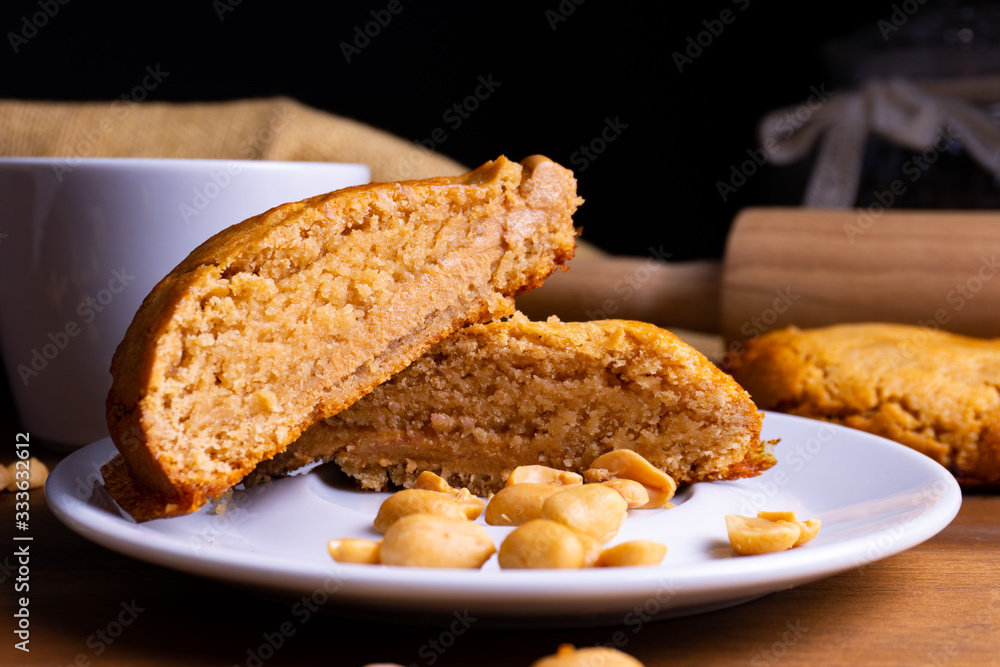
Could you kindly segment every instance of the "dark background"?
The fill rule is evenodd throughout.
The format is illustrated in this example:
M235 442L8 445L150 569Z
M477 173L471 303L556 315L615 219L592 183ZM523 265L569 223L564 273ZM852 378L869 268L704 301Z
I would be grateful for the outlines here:
M856 86L879 53L902 53L901 63L915 75L933 74L943 61L938 52L966 54L965 69L983 69L989 62L982 45L995 29L980 19L993 5L962 3L870 3L864 12L835 3L783 6L748 0L674 4L557 0L528 3L398 2L398 14L388 13L389 1L330 3L263 2L251 0L209 0L158 7L137 3L87 3L80 0L5 0L0 17L0 95L6 98L61 100L113 100L130 91L150 65L170 74L149 96L149 100L190 101L285 95L324 110L354 118L415 141L428 139L438 127L448 136L436 149L472 167L503 153L514 159L541 152L575 170L586 202L577 217L585 238L612 252L642 256L655 247L677 259L720 257L731 220L741 207L759 204L799 204L809 166L762 168L724 200L717 187L758 146L754 128L763 114L780 106L801 104L816 88L836 93ZM475 92L481 77L500 85L456 126L453 108ZM26 43L12 44L12 35L25 33L25 20L48 8L52 14ZM364 28L377 33L348 59L343 50ZM977 42L961 45L954 37L961 26L974 26ZM855 44L833 60L830 48L848 38ZM590 158L580 150L588 145L596 149ZM678 68L677 53L691 58ZM602 144L601 132L614 139Z

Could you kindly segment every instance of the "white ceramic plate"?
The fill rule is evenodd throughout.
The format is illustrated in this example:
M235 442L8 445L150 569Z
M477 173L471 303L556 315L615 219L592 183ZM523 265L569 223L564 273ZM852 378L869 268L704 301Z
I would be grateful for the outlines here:
M254 489L237 491L225 512L215 515L209 506L192 515L138 524L122 514L101 486L99 467L116 453L108 438L69 455L52 472L45 487L49 505L67 526L92 541L135 558L246 587L307 607L321 605L334 612L414 623L432 623L462 614L506 625L555 625L640 624L655 618L686 615L726 607L871 563L922 543L948 525L960 508L961 492L953 477L941 466L922 455L886 439L812 420L767 412L763 438L781 440L775 451L779 464L755 479L696 484L680 492L669 510L634 510L613 543L641 537L666 543L670 551L659 567L529 571L500 570L494 557L478 571L340 564L329 558L326 541L345 536L379 537L370 526L384 495L355 491L329 465ZM812 542L782 553L746 557L736 556L729 547L724 520L725 513L752 515L762 510L795 510L801 519L820 518L823 528ZM498 544L512 528L486 526Z

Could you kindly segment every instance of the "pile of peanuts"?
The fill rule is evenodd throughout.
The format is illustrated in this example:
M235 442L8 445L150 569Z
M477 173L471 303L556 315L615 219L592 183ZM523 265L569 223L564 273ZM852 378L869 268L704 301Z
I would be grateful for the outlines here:
M25 460L20 460L5 466L0 464L0 489L10 492L23 491L40 488L44 485L49 473L47 466L41 461L33 456Z
M331 556L340 562L429 567L479 568L496 552L501 569L569 568L658 565L668 552L665 544L644 540L628 541L606 548L625 522L630 509L664 508L677 490L674 480L633 450L614 450L595 459L583 475L540 465L521 466L512 471L502 489L487 502L470 494L467 489L455 489L435 473L424 471L412 488L395 492L383 502L374 521L374 528L383 535L382 539L344 538L331 540L328 545ZM503 540L498 551L486 528L475 522L482 514L487 525L516 527Z

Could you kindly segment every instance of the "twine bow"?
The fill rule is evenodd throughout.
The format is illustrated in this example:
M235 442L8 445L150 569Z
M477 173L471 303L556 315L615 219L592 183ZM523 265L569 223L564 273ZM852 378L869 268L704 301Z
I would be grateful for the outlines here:
M872 133L916 153L942 149L952 140L960 145L987 171L1000 179L1000 132L986 112L968 100L996 94L998 82L991 80L978 87L965 82L922 85L899 79L872 81L856 92L813 96L804 104L777 109L764 116L758 127L759 140L773 164L786 165L804 158L818 142L819 148L803 201L804 207L849 208L856 201L867 137Z

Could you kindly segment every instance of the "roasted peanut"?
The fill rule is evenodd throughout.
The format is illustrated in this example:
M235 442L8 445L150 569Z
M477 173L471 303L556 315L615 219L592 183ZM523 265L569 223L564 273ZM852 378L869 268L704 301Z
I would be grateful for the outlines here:
M794 546L800 537L801 529L794 523L785 521L775 522L757 517L749 517L731 514L726 516L727 532L732 547L739 555L753 555L778 552L786 550Z
M46 481L49 474L49 469L42 461L34 457L29 457L29 489L32 489L44 487Z
M510 533L502 542L498 554L498 561L501 568L508 569L575 568L583 567L586 555L584 546L575 532L561 523L545 519L536 519L523 524Z
M675 495L677 484L670 475L652 465L648 460L633 450L620 449L608 452L596 458L582 475L590 482L602 482L614 478L629 479L639 482L647 489L649 500L641 509L661 508Z
M527 465L517 467L511 472L506 481L506 487L522 483L530 483L560 486L576 486L583 483L583 477L578 473L540 465Z
M463 518L418 513L401 517L386 530L379 549L381 563L387 565L427 567L479 568L497 551L491 537L481 525Z
M799 527L800 531L800 535L793 546L798 546L814 538L819 532L821 525L820 519L810 519L804 522L798 520L796 513L791 511L759 511L757 517L776 522L788 522L793 523Z
M348 537L328 541L328 550L335 561L342 562L368 564L376 564L380 562L379 553L380 545L379 541L362 538L355 538Z
M576 536L583 548L584 553L582 567L588 568L598 566L600 558L604 550L604 545L597 539L589 535L577 532Z
M471 520L475 520L483 511L486 503L480 499L470 496L463 501L443 493L422 489L404 489L389 496L382 504L374 520L374 528L383 534L395 521L404 516L417 513L425 513Z
M450 485L449 483L437 474L430 471L422 471L418 476L414 483L413 488L434 491L447 494L457 494L458 490Z
M804 522L800 521L795 522L800 529L800 535L793 546L798 546L813 539L818 533L821 527L821 520L812 518L814 519L809 519Z
M435 473L428 471L423 471L418 477L412 488L436 491L452 497L461 502L471 502L478 506L483 502L475 498L467 488L457 488L453 487L445 480Z
M667 546L661 543L645 540L637 540L621 543L603 550L603 551L596 565L606 567L643 566L652 566L659 565L663 560L667 552Z
M612 478L600 483L613 489L621 495L626 501L629 509L636 509L641 508L648 504L650 499L649 494L645 486L635 480L618 478Z
M628 505L624 498L615 490L601 484L586 484L568 488L546 499L542 508L542 517L559 522L576 531L593 537L602 543L606 543L614 537L628 516Z
M5 487L7 491L14 492L26 489L19 487L19 483L27 482L27 486L27 490L43 487L48 476L49 471L46 465L35 457L31 457L26 460L20 460L6 466L9 477Z
M543 504L546 499L555 494L563 491L566 487L535 483L524 482L505 487L495 494L487 504L485 511L485 522L490 525L507 526L518 526L530 520L541 518Z
M572 644L561 644L554 655L544 657L532 663L531 667L643 667L643 664L633 657L614 648L594 646L577 649Z

